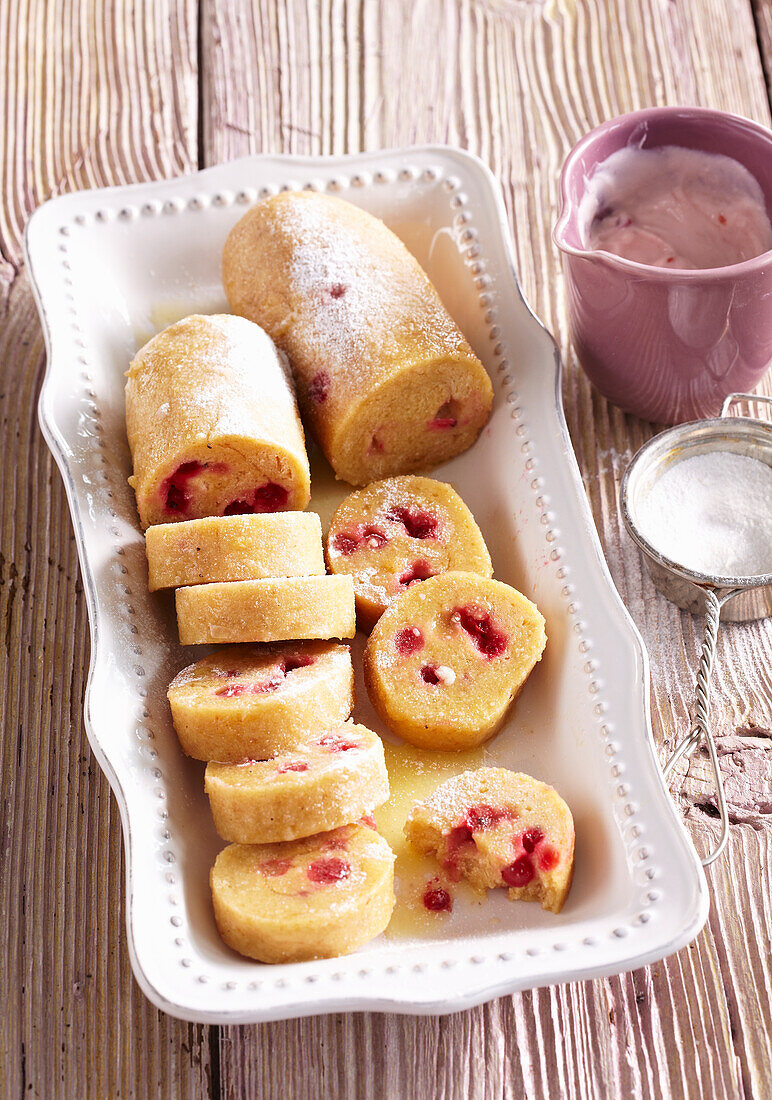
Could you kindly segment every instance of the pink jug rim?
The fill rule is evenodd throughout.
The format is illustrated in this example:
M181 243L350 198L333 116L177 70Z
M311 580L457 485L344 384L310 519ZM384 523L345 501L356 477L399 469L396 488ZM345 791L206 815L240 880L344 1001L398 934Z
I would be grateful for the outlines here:
M572 148L564 161L559 180L559 210L552 234L553 242L561 252L576 257L596 260L641 278L679 281L690 280L709 281L730 277L737 278L754 273L772 262L772 249L736 264L712 268L692 269L651 266L619 256L602 249L584 249L570 243L566 238L566 230L575 208L569 196L569 183L576 164L586 150L602 136L620 128L630 128L668 117L683 121L686 128L691 120L714 121L717 127L735 125L769 144L772 159L772 131L748 118L738 115L710 108L680 106L646 108L617 116L602 123L586 134Z

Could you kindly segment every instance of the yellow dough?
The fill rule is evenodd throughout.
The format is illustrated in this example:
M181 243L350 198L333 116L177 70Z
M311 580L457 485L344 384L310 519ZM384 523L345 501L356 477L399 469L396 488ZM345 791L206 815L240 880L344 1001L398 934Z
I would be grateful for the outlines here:
M455 776L439 785L428 799L416 805L408 816L403 830L410 843L422 853L434 855L450 881L467 880L480 891L506 886L510 900L539 901L544 909L557 913L562 908L571 884L574 860L574 825L570 809L553 788L527 775L500 768L482 768Z
M135 491L142 526L213 515L304 509L309 502L310 482L308 460L292 382L277 349L264 331L242 318L225 315L205 316L194 315L177 322L153 338L138 352L130 366L126 388L126 421L134 471L129 481Z
M422 268L400 240L380 220L346 201L309 192L287 192L260 202L239 221L227 238L223 256L223 282L232 311L261 324L288 356L296 378L301 409L338 477L355 485L433 466L469 448L488 419L494 394L486 371L448 313Z
M494 733L541 655L546 642L544 619L533 603L512 587L472 573L451 571L411 586L385 611L373 630L364 653L365 682L373 705L389 728L416 746L434 749L466 749L479 745Z
M353 493L342 502L332 519L327 540L327 560L331 572L353 575L358 620L366 628L371 628L386 608L410 585L449 570L471 571L489 578L492 574L491 559L482 535L469 509L450 485L429 478L407 475L377 482Z
M348 576L311 576L214 583L177 589L176 606L180 641L183 645L209 643L264 642L298 639L343 638L353 637L356 629L353 583Z
M354 678L349 647L334 642L308 642L275 646L249 646L224 648L182 670L167 689L174 726L184 751L195 759L237 763L265 759L304 748L311 730L323 730L342 724L351 712L354 701Z
M230 845L219 854L212 869L210 879L215 918L221 938L238 953L268 964L332 957L350 953L382 932L388 923L394 906L393 875L394 856L386 841L367 825L348 825L334 831L307 838L274 845Z
M148 527L145 535L150 591L213 582L288 576L320 575L325 573L320 520L314 512L282 512L269 514L203 518Z
M336 729L320 727L309 733L303 747L268 760L246 764L209 763L206 770L205 784L216 829L224 840L246 844L287 841L327 831L358 820L388 799L389 787L382 742L378 736L366 727L349 722Z

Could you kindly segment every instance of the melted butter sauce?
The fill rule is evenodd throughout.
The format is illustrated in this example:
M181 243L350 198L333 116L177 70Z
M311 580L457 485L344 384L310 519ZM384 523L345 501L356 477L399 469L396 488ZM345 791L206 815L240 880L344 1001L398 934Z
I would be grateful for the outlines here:
M396 853L395 884L396 906L386 933L387 938L427 938L435 936L448 914L431 912L423 904L423 893L428 881L439 879L452 896L454 905L481 905L484 900L464 883L448 884L433 857L420 854L408 843L403 832L404 821L415 803L427 798L441 782L456 774L485 766L489 755L484 748L460 752L432 752L407 745L384 742L384 746L391 791L389 801L374 812L379 831Z
M343 499L355 491L353 487L342 481L336 479L335 474L316 443L311 437L307 436L306 440L311 476L312 495L309 508L319 514L325 538L334 514Z
M221 290L216 295L199 292L194 296L159 301L154 303L145 315L139 317L133 328L135 350L138 350L156 335L171 325L193 314L217 314L230 312Z

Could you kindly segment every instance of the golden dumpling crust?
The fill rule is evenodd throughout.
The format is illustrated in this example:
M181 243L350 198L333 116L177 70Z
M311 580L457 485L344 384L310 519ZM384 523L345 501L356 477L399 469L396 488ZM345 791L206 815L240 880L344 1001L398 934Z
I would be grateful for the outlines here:
M243 318L226 315L193 315L173 324L143 346L130 364L125 391L127 433L133 461L133 485L142 527L208 516L304 509L310 498L310 475L302 425L299 418L292 380L285 363L265 331Z
M148 528L145 535L149 575L149 587L151 591L213 582L288 576L322 575L325 571L319 515L312 512L278 512L274 513L203 518L158 525Z
M343 200L306 191L281 193L256 204L231 230L223 250L223 282L232 311L261 325L288 356L295 376L301 409L337 476L355 485L398 474L427 469L463 452L474 442L490 414L494 391L487 373L443 305L428 277L398 237L378 218Z
M356 631L353 583L349 576L319 576L272 578L206 584L178 589L175 595L180 644L263 642L353 637Z

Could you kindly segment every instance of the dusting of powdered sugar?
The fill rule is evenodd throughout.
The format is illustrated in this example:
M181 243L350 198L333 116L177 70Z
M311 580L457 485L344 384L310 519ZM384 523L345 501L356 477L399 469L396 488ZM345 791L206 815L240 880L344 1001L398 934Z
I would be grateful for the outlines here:
M180 415L200 421L211 434L254 435L256 409L259 408L261 438L284 445L288 444L287 433L298 433L294 386L286 357L278 351L265 331L244 317L224 315L193 315L178 322L157 335L137 353L130 374L135 375L148 363L152 371L170 361L180 382L195 379L195 384L175 385L172 409L166 402L155 413L160 423ZM233 391L240 391L243 401L232 400Z
M772 572L772 467L757 459L729 452L718 451L701 454L673 463L656 481L638 503L636 522L642 534L658 552L692 571L724 577L749 577Z
M266 332L254 323L244 318L230 315L216 315L208 318L222 333L226 341L222 354L222 364L247 391L258 392L262 416L279 431L285 425L288 410L295 405L294 389L286 356L278 350Z
M291 242L289 276L293 296L309 306L294 321L302 327L305 344L319 350L315 359L334 368L344 363L348 378L355 384L366 383L374 346L378 347L380 356L399 349L398 338L408 332L423 331L429 324L433 343L440 342L449 352L461 346L463 339L428 281L404 266L412 267L414 261L400 243L380 221L373 219L370 233L358 218L348 221L317 196L303 195L284 209L276 208L277 230ZM317 397L325 393L325 380L316 385Z

